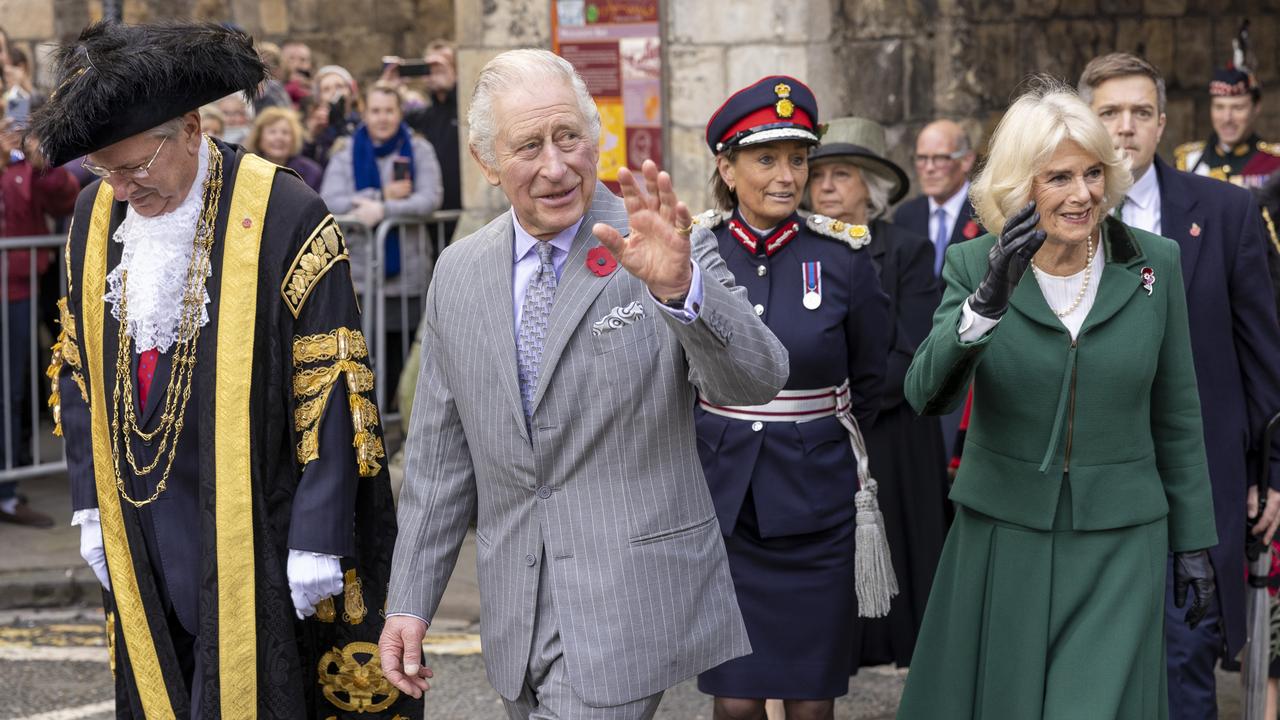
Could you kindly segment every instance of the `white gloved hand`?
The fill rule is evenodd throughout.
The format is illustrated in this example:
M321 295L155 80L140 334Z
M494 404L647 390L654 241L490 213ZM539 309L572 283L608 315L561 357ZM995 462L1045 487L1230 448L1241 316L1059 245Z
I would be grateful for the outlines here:
M103 587L107 590L111 590L110 578L107 566L104 542L99 520L96 511L92 514L86 513L73 519L73 524L79 524L81 528L80 547L80 555L91 568Z
M325 598L339 594L343 591L343 575L338 556L289 549L287 575L292 599L297 616L301 619L314 614L316 605Z

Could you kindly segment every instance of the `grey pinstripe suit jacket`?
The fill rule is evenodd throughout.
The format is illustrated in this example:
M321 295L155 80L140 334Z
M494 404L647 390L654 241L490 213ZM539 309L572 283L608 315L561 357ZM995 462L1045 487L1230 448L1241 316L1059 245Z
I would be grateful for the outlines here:
M704 274L704 301L698 321L686 326L656 307L643 284L622 269L603 279L588 271L584 258L597 244L590 227L600 221L627 232L627 217L621 200L600 185L572 246L557 289L528 433L517 387L512 290L513 222L508 212L442 253L426 301L421 367L412 416L387 611L432 618L452 571L473 510L478 504L478 565L483 649L489 680L503 697L515 700L522 687L528 662L541 560L545 551L569 679L581 699L594 706L616 705L657 693L702 670L750 652L712 505L697 454L693 420L696 387L720 404L755 404L770 400L788 379L787 351L758 318L717 252L714 237L702 228L693 235L693 253ZM619 329L593 336L591 324L632 301L643 303L644 318Z

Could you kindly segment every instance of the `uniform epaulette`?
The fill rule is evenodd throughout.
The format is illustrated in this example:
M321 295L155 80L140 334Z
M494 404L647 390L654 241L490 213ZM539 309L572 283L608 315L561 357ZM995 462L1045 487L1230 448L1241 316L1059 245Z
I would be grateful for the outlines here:
M1203 152L1205 145L1205 141L1192 141L1177 146L1174 151L1175 161L1175 165L1178 170L1187 171L1189 166L1188 162L1188 158L1192 153Z
M692 226L705 228L709 230L714 230L720 226L726 221L730 214L713 209L704 212L693 217L692 222Z
M871 240L871 233L866 225L848 223L819 214L813 214L807 218L806 225L810 230L820 235L843 242L856 251L867 245Z
M297 253L281 286L281 295L294 318L298 318L305 302L320 279L338 262L348 260L348 253L340 228L332 215L326 215L319 225L315 228Z
M1280 157L1280 144L1272 143L1264 141L1259 141L1257 144L1257 148L1261 151L1273 156Z

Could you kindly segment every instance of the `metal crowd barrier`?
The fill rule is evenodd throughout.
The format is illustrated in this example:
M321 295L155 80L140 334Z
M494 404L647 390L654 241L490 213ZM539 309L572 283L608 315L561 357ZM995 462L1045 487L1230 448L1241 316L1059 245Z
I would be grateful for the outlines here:
M27 479L66 471L61 441L51 435L49 422L42 425L41 414L50 390L45 374L52 337L41 338L39 307L57 300L39 295L38 250L55 252L47 272L58 273L58 298L66 293L67 280L61 254L66 239L62 234L0 238L0 395L4 400L0 407L0 448L4 451L0 467L0 481ZM398 378L388 378L388 334L399 331L401 366L407 358L420 318L435 260L448 242L445 227L459 218L459 210L446 210L423 216L390 218L371 228L350 216L337 217L352 256L352 274L362 306L362 329L369 342L376 379L375 394L385 423L399 418L399 413L388 414L387 387L395 388ZM15 318L11 318L10 281L11 254L21 250L33 250L24 262L32 290L25 316L30 329L21 340L12 335ZM385 239L390 231L399 231L402 261L400 275L388 281L383 271ZM31 461L18 464L18 447L9 421L18 414L18 425L31 435L26 445ZM25 340L27 371L17 378L12 371L14 344ZM26 399L17 392L26 385Z
M41 297L37 258L41 252L53 251L54 257L45 272L57 272L59 280L58 298L66 292L65 266L60 252L65 243L63 234L0 238L0 391L4 400L0 407L4 415L0 419L0 447L3 451L3 460L0 464L0 481L18 480L65 472L66 465L60 440L52 436L49 423L42 425L41 408L45 406L49 391L45 372L50 341L41 341L39 310L44 303L52 306L56 298ZM23 338L14 337L13 328L22 318L16 311L10 298L10 270L15 267L27 276L30 289L29 306L24 313L29 329ZM17 453L22 449L11 422L30 435L25 448L30 454L29 462L18 463ZM14 356L19 342L27 342L26 357L27 370L18 377L13 363L22 359ZM30 250L25 262L14 257L15 251ZM26 385L26 399L19 395L22 385Z
M375 375L375 394L384 423L399 419L400 413L388 413L387 387L395 388L399 378L388 378L388 334L399 331L401 338L399 350L402 366L408 355L419 323L426 293L436 259L447 244L446 226L460 218L461 210L441 210L426 216L405 216L386 219L373 228L349 214L336 217L346 239L351 258L352 276L362 305L362 330L369 341ZM385 245L387 234L398 231L401 257L400 274L388 280L385 275Z

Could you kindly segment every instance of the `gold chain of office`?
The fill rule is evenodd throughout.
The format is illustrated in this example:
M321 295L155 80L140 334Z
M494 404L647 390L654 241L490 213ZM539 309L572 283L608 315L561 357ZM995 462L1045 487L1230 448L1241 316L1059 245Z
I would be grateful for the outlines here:
M164 408L159 422L152 432L143 432L136 416L131 377L132 340L126 332L128 324L127 303L128 272L122 274L120 300L118 306L119 332L113 403L112 432L112 452L116 486L122 498L136 508L151 504L165 491L183 426L192 383L205 296L205 280L208 275L222 185L222 156L214 144L206 138L210 158L208 174L203 187L203 207L193 240L194 249L188 267L180 317L178 339L173 351L172 368L164 393ZM162 476L151 496L144 500L135 500L126 491L123 469L120 462L121 446L129 466L135 476L142 477L149 475L165 460ZM131 439L135 436L148 443L160 437L153 462L140 467L134 456Z

